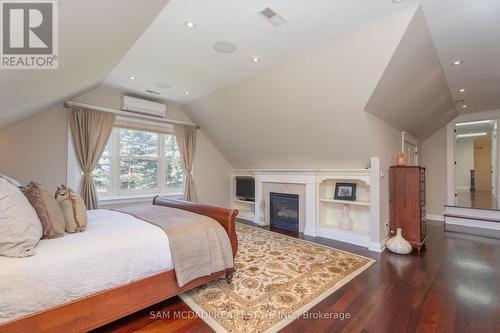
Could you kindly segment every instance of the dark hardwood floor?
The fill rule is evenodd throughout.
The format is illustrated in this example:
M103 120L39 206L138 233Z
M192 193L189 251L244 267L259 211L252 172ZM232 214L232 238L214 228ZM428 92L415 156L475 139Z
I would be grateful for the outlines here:
M428 222L428 242L419 257L415 252L408 256L401 256L385 251L381 256L362 248L326 239L305 237L296 233L275 229L274 231L309 240L376 259L376 263L353 280L311 309L308 313L350 313L350 319L320 319L316 320L300 318L284 328L282 332L500 332L500 241L491 239L444 232L442 223ZM212 332L211 328L193 314L180 298L176 297L101 328L96 332ZM194 318L167 318L168 314L181 310ZM151 311L162 311L164 318L156 319L150 317Z
M478 191L474 192L464 191L458 191L456 199L456 206L460 207L480 209L498 210L498 205L497 201L493 195L491 191Z

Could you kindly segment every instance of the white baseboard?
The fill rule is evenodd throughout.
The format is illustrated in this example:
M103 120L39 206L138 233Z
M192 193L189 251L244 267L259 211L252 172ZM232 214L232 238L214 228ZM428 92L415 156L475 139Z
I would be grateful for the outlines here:
M254 217L253 222L256 224L260 226L267 226L270 224L267 224L263 219L259 219L255 218Z
M335 231L328 228L322 228L320 227L318 231L318 236L321 237L335 240L359 246L365 247L369 247L369 242L368 237L363 236L354 234L353 233L345 232L339 230Z
M307 226L304 230L304 235L310 236L313 237L317 237L318 235L316 228L307 228Z
M389 238L390 238L389 236L387 237L379 243L375 242L369 242L369 247L367 248L371 251L381 253L386 249L386 243Z
M435 221L444 222L444 217L443 215L439 215L427 214L426 217L427 220Z

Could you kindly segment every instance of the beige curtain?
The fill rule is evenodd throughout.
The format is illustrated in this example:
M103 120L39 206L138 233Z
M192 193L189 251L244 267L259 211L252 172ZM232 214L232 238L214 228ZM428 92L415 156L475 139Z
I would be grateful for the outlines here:
M75 151L81 167L83 174L81 182L81 195L88 210L97 209L97 201L96 190L92 174L105 148L112 131L116 115L112 113L104 112L82 107L71 106L70 115L69 119Z
M185 179L183 199L184 200L195 202L197 201L194 180L192 176L192 170L195 152L196 140L196 127L192 126L181 125L175 124L174 126L177 144L179 149L180 155L183 162L185 173Z

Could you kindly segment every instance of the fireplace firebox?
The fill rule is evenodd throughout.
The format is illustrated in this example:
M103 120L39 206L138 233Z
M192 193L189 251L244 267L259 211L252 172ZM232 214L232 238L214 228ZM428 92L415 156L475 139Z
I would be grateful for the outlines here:
M282 228L293 231L299 231L299 196L294 194L277 193L271 192L270 195L270 225L276 227Z

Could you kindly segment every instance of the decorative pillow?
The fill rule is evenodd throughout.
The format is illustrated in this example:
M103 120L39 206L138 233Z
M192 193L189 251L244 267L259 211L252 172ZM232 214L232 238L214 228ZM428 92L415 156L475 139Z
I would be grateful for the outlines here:
M63 214L65 221L65 226L66 232L71 233L80 232L84 231L87 225L87 217L86 208L82 198L68 187L62 185L56 190L55 198L58 202Z
M32 182L25 187L22 187L21 190L35 210L41 223L43 231L42 238L55 238L64 236L65 226L65 220L61 209L58 203L47 190L34 182Z
M41 223L35 211L21 191L1 177L0 180L0 255L11 257L26 257L34 254L34 248L39 241L42 235L42 228Z
M22 184L16 180L12 178L5 175L1 175L0 173L0 178L2 178L4 179L9 183L18 188L22 186Z

